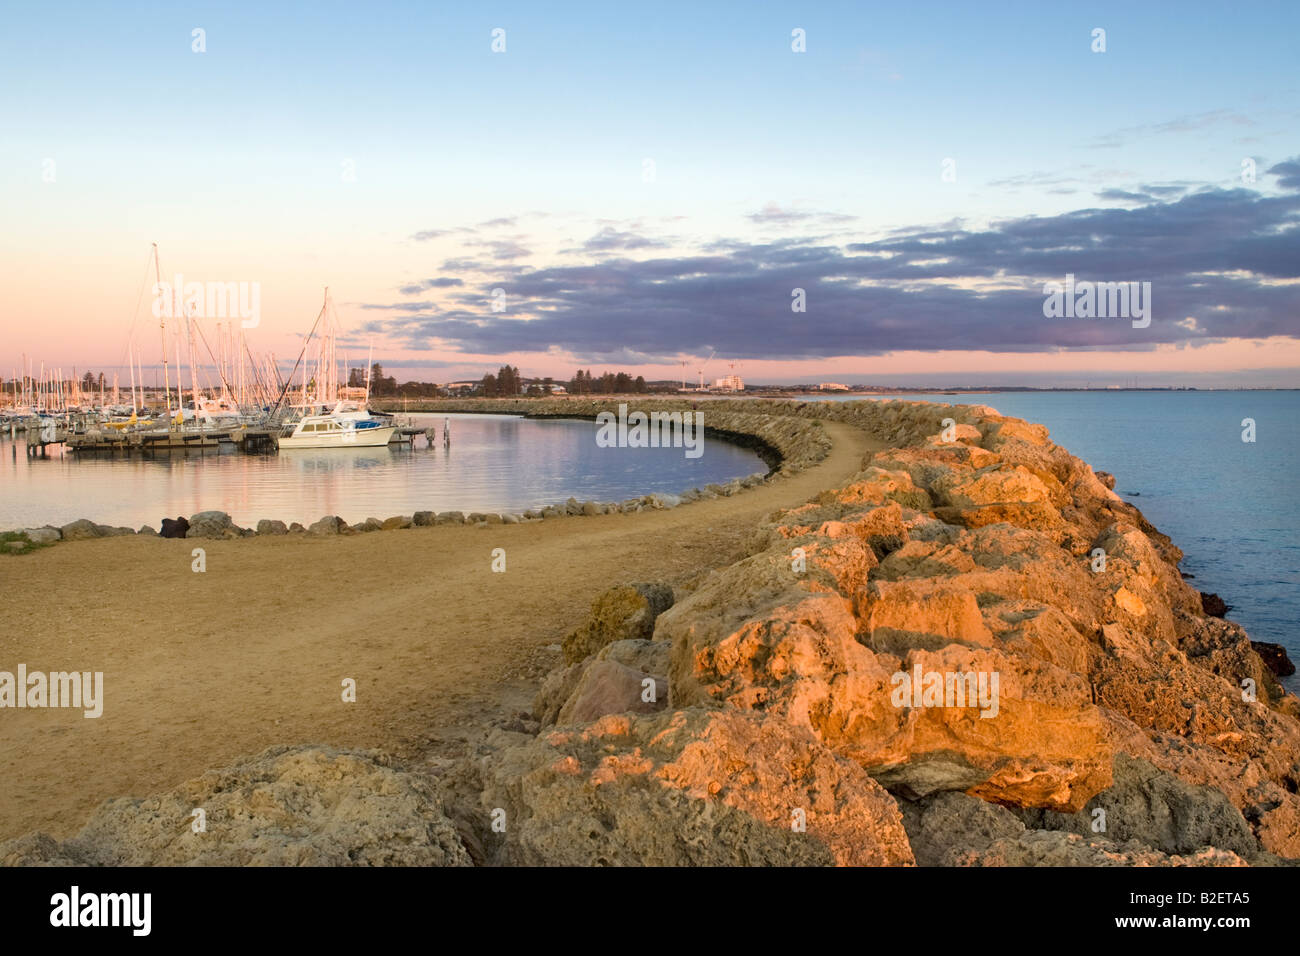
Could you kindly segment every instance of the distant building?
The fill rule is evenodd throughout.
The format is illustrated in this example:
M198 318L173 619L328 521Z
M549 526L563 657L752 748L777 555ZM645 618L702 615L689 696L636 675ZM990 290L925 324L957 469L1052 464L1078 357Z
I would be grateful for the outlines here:
M465 395L474 393L480 391L482 386L481 381L462 381L448 383L442 387L449 393L453 395Z
M745 387L742 377L734 375L729 375L724 377L716 379L712 386L712 390L717 391L731 391L736 392L743 391Z
M828 382L824 382L817 385L817 389L827 391L848 391L850 387L844 384Z

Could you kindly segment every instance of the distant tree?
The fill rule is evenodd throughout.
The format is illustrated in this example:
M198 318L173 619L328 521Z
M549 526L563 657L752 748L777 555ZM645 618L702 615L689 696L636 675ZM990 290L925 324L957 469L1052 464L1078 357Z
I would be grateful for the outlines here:
M481 388L483 396L491 398L498 396L498 381L495 375L488 373L481 379Z
M643 393L647 392L647 384L643 376L638 375L634 381L633 386L634 391L638 393Z
M615 377L613 388L614 393L625 394L632 390L632 379L626 372L619 372Z
M507 364L500 367L496 376L497 394L502 397L510 397L518 395L522 389L522 381L518 369Z
M543 379L542 386L542 390L543 394L548 395L552 394L554 384L553 377L548 376Z

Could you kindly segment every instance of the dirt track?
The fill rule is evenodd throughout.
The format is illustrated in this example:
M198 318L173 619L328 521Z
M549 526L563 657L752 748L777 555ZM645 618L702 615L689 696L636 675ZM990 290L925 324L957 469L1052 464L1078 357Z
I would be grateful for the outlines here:
M278 743L378 747L397 752L418 752L434 728L455 727L510 708L527 707L541 650L581 621L593 596L610 585L649 578L680 583L734 558L756 522L776 509L800 503L852 475L879 442L845 425L827 424L835 446L825 462L790 480L675 510L480 527L446 526L331 538L276 537L204 542L126 538L67 543L0 563L0 598L5 607L0 669L104 671L104 716L94 720L68 710L0 709L0 841L37 828L63 839L76 831L99 801L117 795L145 796ZM191 572L191 548L206 548L206 573ZM507 573L491 572L491 551L506 549ZM357 703L341 701L341 680L357 681Z

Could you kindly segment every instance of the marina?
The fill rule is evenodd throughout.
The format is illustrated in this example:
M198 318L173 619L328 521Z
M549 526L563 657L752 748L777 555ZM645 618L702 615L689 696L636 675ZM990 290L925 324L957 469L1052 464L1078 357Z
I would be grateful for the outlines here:
M99 424L85 421L63 423L30 419L13 419L4 429L11 440L22 440L28 457L47 457L51 448L63 445L70 452L87 455L153 455L213 451L226 444L244 453L261 454L276 451L285 440L285 447L308 447L295 440L294 434L298 426L280 426L234 425L224 428L131 430L106 428ZM379 435L368 440L364 435L348 443L345 428L338 428L339 446L414 445L419 438L431 445L430 429L404 424L377 429Z
M236 522L251 525L264 518L308 524L330 513L351 521L423 510L522 511L569 499L612 501L653 493L675 494L767 470L763 462L752 450L705 436L703 456L691 460L675 448L610 449L597 446L595 422L558 419L533 420L513 415L444 413L412 413L383 446L290 447L262 430L267 449L256 451L259 430L252 426L150 443L131 433L100 450L63 441L27 449L24 428L0 432L0 528L58 526L84 517L122 527L158 526L160 519L215 509L228 512Z

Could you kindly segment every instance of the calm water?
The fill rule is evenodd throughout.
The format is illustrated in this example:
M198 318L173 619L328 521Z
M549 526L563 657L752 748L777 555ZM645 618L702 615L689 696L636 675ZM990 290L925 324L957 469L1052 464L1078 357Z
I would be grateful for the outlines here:
M22 441L0 443L0 529L48 524L61 525L84 516L100 523L134 527L149 524L157 528L161 518L212 510L227 511L238 524L248 526L263 518L309 523L332 513L350 522L427 510L518 512L567 499L614 501L655 492L674 493L768 470L754 452L706 437L701 457L688 459L681 448L600 448L595 442L595 422L526 419L492 415L414 415L414 425L437 424L439 441L431 450L419 435L414 448L283 450L271 455L247 455L234 451L160 455L152 459L51 454L49 460L27 459ZM442 447L443 418L451 419L452 447Z
M1096 468L1116 475L1116 492L1141 509L1148 519L1186 553L1181 570L1195 576L1191 583L1200 590L1218 593L1232 608L1227 617L1244 625L1253 639L1283 644L1294 661L1300 663L1300 503L1300 391L1198 392L991 393L975 395L902 395L898 398L989 405L1004 414L1048 425L1054 440ZM1243 443L1241 421L1252 417L1256 424L1256 443ZM1300 692L1300 674L1284 681L1291 690Z

